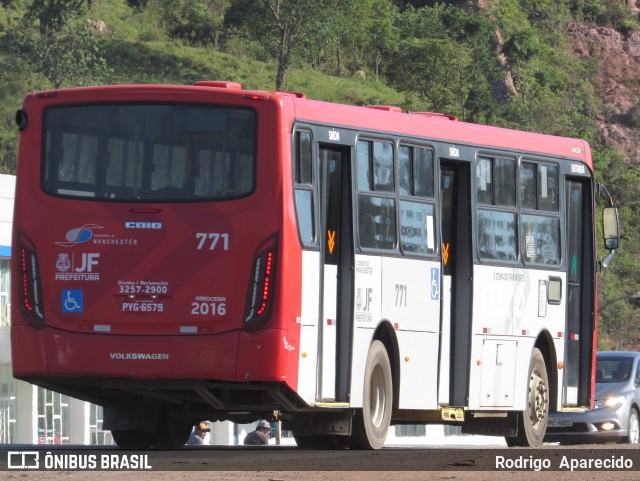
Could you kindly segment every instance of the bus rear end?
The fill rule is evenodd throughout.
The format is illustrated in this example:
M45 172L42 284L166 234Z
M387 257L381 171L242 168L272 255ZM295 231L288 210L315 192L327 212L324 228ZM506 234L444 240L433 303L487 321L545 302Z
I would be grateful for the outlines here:
M236 88L145 86L125 86L62 90L28 95L16 119L21 129L14 227L13 294L12 356L15 377L105 406L105 424L121 447L171 447L184 444L195 421L202 419L236 419L297 402L290 381L297 378L295 343L299 335L296 309L287 307L299 300L299 249L286 249L288 238L297 235L282 206L287 165L276 153L287 137L282 133L280 104L266 96L258 97ZM286 284L289 303L275 302ZM285 253L289 268L282 270Z

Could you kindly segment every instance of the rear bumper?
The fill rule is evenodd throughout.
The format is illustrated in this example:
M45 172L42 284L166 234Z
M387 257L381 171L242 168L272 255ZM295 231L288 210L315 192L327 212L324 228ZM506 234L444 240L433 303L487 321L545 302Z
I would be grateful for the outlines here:
M288 353L282 346L282 339L286 337L286 330L267 329L255 334L238 331L207 335L163 336L116 335L87 333L74 333L46 327L37 331L26 325L12 325L12 359L14 376L20 378L111 378L151 380L156 379L196 379L226 381L286 381Z

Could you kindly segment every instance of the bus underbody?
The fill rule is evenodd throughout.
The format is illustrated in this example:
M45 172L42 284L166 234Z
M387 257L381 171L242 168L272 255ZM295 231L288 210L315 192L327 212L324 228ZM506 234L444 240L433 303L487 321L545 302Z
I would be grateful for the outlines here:
M352 408L344 404L309 406L294 393L285 383L227 382L197 379L158 379L150 380L128 379L64 378L35 378L22 379L46 389L104 406L104 428L112 431L115 440L121 448L152 449L172 449L184 445L194 425L201 420L249 423L259 418L281 421L283 429L291 430L299 446L317 448L367 448L365 440L353 420L362 417L362 409ZM437 410L393 410L391 425L412 424L444 424L462 426L462 433L514 437L518 432L518 412L473 412L460 408L447 407Z

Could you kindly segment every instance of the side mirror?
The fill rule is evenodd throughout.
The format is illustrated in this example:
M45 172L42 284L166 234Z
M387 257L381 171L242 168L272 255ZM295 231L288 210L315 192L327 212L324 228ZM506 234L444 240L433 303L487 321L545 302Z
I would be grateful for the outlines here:
M619 228L618 210L614 207L607 207L603 209L603 221L604 243L606 249L610 250L614 250L618 248L620 239Z

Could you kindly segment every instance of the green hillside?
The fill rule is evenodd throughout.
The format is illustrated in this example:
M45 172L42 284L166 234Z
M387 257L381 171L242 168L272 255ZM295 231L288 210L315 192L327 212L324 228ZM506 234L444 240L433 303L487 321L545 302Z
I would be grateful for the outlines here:
M311 98L361 105L374 104L398 105L407 110L435 111L453 114L463 120L587 139L594 151L598 180L605 182L620 205L624 238L619 252L610 269L601 275L601 347L640 349L639 311L628 296L640 290L640 208L640 175L624 156L606 143L596 119L608 118L600 80L602 66L597 56L581 57L573 54L566 28L573 23L606 27L627 36L638 28L635 13L621 0L474 0L445 2L390 0L1 0L0 11L0 173L14 173L17 138L13 117L26 91L73 86L116 83L188 83L203 79L237 81L247 88L301 91ZM638 98L627 120L633 129L638 127Z

